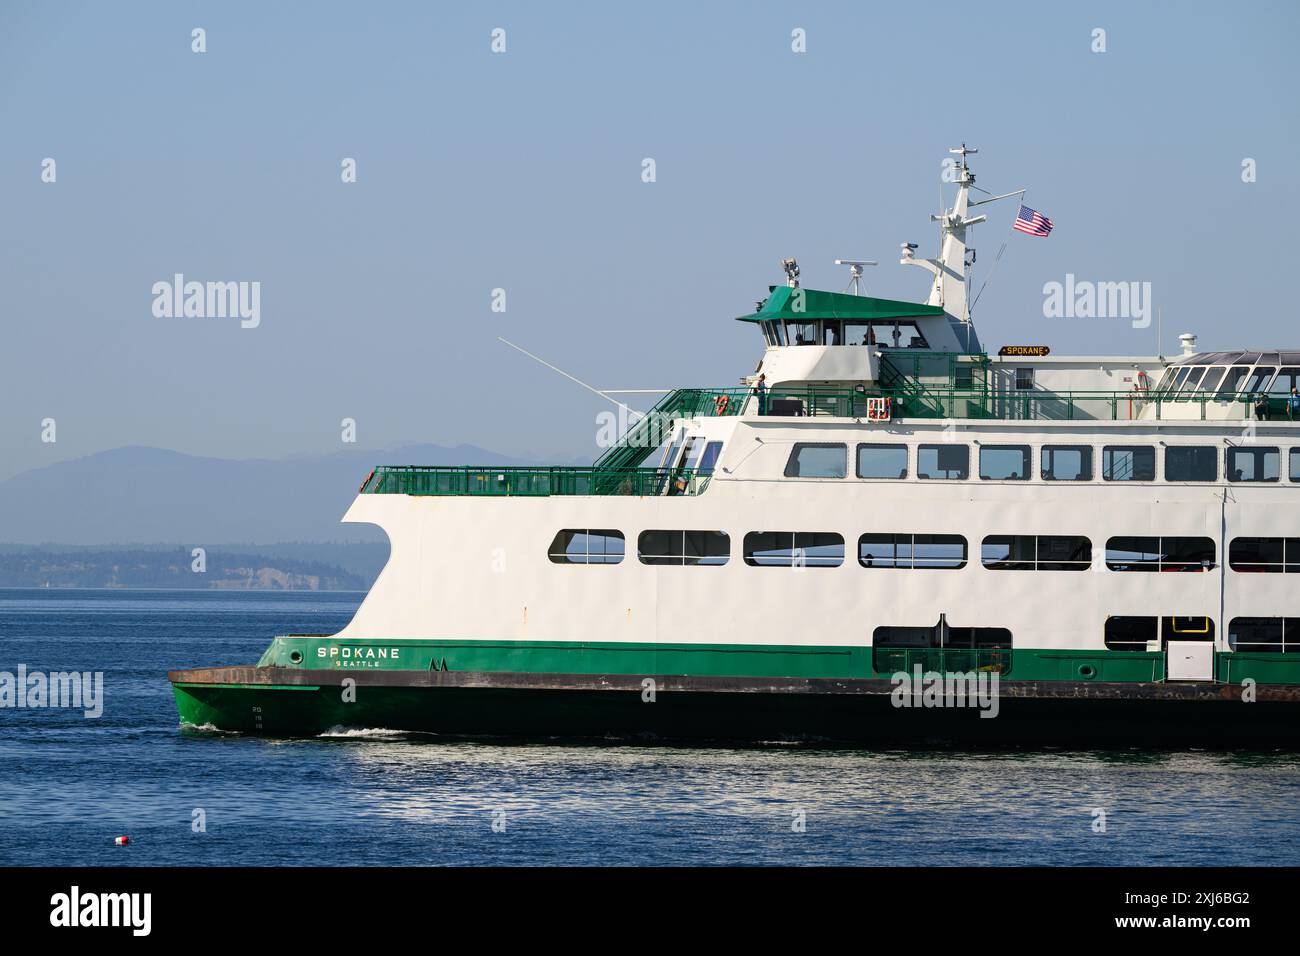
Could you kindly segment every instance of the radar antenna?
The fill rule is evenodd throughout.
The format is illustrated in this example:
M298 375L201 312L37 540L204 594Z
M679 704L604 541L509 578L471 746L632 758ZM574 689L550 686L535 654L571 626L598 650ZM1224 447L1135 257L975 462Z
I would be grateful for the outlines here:
M852 291L854 295L863 295L863 266L876 266L879 262L872 260L859 260L835 259L833 264L849 266L851 279L848 287L846 287L846 292Z

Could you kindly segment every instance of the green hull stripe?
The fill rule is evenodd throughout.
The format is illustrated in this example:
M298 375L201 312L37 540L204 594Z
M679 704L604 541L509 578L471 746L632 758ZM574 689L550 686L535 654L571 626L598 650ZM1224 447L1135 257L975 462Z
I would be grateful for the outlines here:
M1165 679L1165 655L1161 652L1017 648L1013 650L911 649L834 646L594 642L340 639L330 636L287 636L275 638L258 665L318 669L442 670L500 672L814 678L878 678L915 670L949 672L998 671L1005 679L1120 682L1151 682ZM1259 683L1300 683L1300 654L1217 652L1216 680L1236 684L1250 677Z

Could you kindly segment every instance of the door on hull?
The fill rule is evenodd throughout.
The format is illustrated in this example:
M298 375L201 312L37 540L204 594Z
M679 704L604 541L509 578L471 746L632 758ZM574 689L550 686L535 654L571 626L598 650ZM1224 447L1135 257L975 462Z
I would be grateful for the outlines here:
M1166 617L1161 620L1163 638L1166 651L1166 679L1170 681L1214 681L1214 622L1209 617Z

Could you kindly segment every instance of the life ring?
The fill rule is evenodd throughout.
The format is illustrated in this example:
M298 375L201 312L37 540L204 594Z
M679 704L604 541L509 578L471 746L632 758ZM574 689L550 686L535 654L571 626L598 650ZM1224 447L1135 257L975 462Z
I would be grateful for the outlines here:
M724 415L729 403L729 396L725 395L715 396L715 411L717 415Z

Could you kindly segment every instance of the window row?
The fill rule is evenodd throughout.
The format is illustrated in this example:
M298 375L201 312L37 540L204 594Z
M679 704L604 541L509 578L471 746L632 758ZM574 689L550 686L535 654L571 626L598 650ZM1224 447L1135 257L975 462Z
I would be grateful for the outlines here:
M1214 621L1207 617L1111 616L1105 621L1104 644L1109 650L1142 651L1159 647L1162 640L1193 640L1212 641L1215 636ZM1228 631L1228 645L1232 650L1277 653L1300 653L1300 618L1266 617L1238 617L1231 620Z
M845 443L796 442L784 468L785 477L842 479L848 476L848 447ZM1224 476L1231 482L1275 482L1280 480L1282 452L1278 447L1234 446L1223 449ZM1149 445L1107 445L1101 449L1100 476L1105 481L1156 481L1157 449ZM970 477L971 449L966 443L917 444L915 459L916 478L923 480L966 480ZM1087 445L1041 445L1039 457L1039 475L1043 481L1094 481L1094 447ZM1180 482L1218 482L1220 457L1218 446L1181 446L1167 446L1164 457L1164 480ZM979 476L981 480L1022 481L1032 478L1033 446L1018 444L985 444L978 447ZM905 479L909 477L909 446L901 443L858 443L855 476L868 479ZM1289 449L1288 472L1290 481L1300 482L1300 447Z
M987 535L981 540L980 565L991 570L1082 571L1093 566L1092 540L1082 535ZM858 563L865 568L961 570L968 562L968 541L962 534L869 532L858 538ZM1104 558L1108 570L1138 572L1201 572L1216 568L1216 543L1206 536L1114 536L1107 539ZM743 560L752 567L839 567L845 560L845 539L835 532L763 531L746 533L743 540ZM719 566L727 564L731 553L730 535L718 530L646 530L638 536L637 553L642 564L674 566ZM1234 537L1229 548L1229 565L1233 571L1256 573L1300 573L1300 538L1264 537ZM609 529L564 529L557 533L547 553L556 564L619 564L625 556L624 533Z

